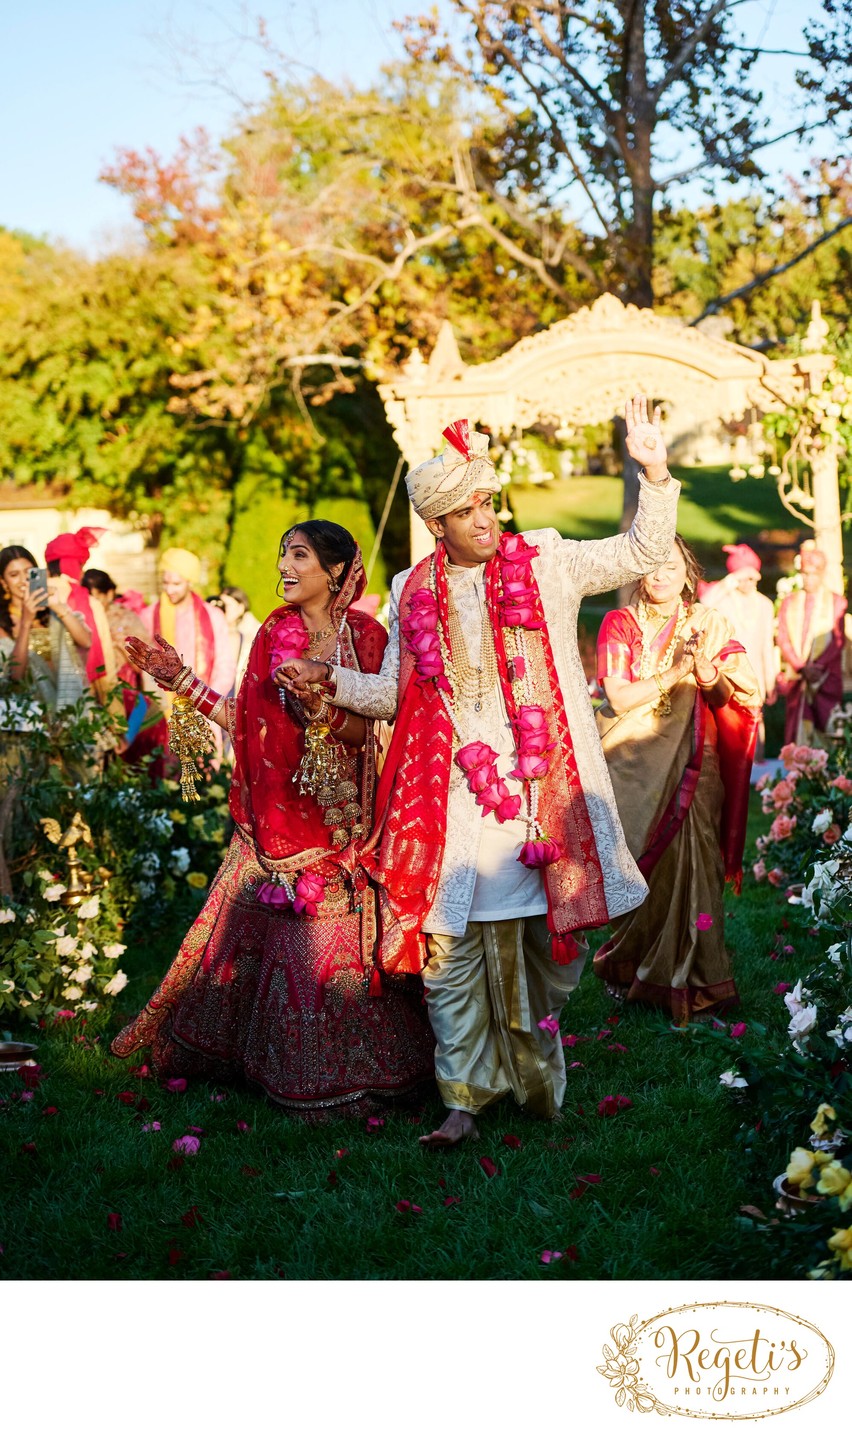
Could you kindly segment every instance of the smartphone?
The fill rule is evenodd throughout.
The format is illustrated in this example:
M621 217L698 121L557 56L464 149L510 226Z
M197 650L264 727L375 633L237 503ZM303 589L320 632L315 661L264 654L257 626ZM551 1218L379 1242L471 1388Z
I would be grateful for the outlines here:
M31 567L29 571L29 590L30 594L47 590L47 571L46 567Z

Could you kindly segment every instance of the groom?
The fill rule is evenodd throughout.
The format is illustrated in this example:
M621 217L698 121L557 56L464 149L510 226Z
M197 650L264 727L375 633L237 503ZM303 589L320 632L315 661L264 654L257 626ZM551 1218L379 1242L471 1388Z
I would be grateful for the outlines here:
M627 450L644 468L636 517L629 533L597 541L564 540L553 529L500 537L493 499L500 489L485 437L460 420L444 431L447 448L406 475L409 499L438 541L434 555L393 579L389 644L380 674L371 675L301 660L288 665L286 686L298 693L318 683L336 705L396 724L379 786L373 842L376 878L381 886L379 964L388 975L422 970L428 1010L436 1041L436 1078L448 1114L441 1127L420 1139L425 1146L449 1146L476 1134L475 1115L509 1091L532 1113L554 1118L564 1098L566 1068L558 1031L558 1013L579 980L587 954L573 936L639 906L648 890L625 844L575 639L578 608L583 596L610 591L651 571L668 556L673 542L679 484L669 476L657 409L650 420L644 396L626 404Z

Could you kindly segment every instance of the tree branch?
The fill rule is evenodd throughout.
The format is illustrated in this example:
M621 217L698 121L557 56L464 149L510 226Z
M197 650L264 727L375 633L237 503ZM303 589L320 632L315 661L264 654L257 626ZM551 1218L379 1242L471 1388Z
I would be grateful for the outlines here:
M706 36L717 16L725 10L743 2L742 0L714 0L709 10L692 33L684 42L668 70L651 92L655 104L662 95L679 77L692 58L698 46Z
M852 215L841 221L829 231L819 237L791 259L760 273L746 284L710 302L696 319L690 321L690 326L694 328L703 319L717 312L731 302L746 295L755 289L789 270L839 233L852 224Z

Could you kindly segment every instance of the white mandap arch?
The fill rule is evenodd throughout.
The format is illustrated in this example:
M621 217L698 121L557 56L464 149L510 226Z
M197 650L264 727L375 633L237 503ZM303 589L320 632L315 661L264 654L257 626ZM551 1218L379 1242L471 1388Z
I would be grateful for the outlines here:
M794 361L769 361L758 352L689 327L681 321L623 303L614 295L604 295L589 307L520 342L496 360L468 367L461 359L451 326L446 321L428 363L416 350L396 377L379 387L386 413L408 468L439 451L443 426L464 415L503 439L543 422L562 429L608 421L621 412L625 397L641 391L665 402L667 435L673 460L688 464L726 463L730 458L730 439L723 427L726 422L778 408L802 391L802 375ZM412 560L430 551L432 539L415 515L412 519ZM839 507L836 538L823 534L822 542L840 555Z

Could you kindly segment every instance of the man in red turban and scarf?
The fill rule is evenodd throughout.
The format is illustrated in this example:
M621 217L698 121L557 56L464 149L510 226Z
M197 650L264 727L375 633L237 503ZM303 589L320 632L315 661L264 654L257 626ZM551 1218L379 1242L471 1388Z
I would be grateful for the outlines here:
M104 702L106 691L116 678L112 645L108 626L102 608L93 606L89 592L80 581L91 550L107 531L100 527L84 527L74 532L63 533L48 543L45 550L45 559L49 574L55 577L61 575L71 581L66 601L72 610L82 615L92 634L92 642L86 657L86 677L99 701Z
M599 925L642 904L648 888L627 848L580 661L575 626L582 596L610 591L655 569L672 551L679 486L669 475L659 417L641 396L627 406L627 450L645 467L636 519L628 533L597 541L565 540L553 529L501 537L493 499L500 489L486 435L474 433L465 418L444 429L445 451L411 470L405 480L412 505L438 541L435 553L392 581L389 645L378 676L299 660L283 666L291 686L326 683L342 708L396 722L379 787L374 837L381 923L377 963L390 974L422 970L429 1016L436 1040L436 1077L448 1117L420 1142L436 1148L476 1136L475 1115L508 1092L531 1113L552 1119L560 1110L567 1080L558 1017L582 970L586 952L574 932Z
M811 744L826 731L832 710L843 701L842 665L844 644L844 618L847 606L845 598L833 592L826 582L827 558L811 540L801 546L798 562L802 577L802 588L786 596L778 611L778 643L784 664L778 690L786 697L785 743Z

